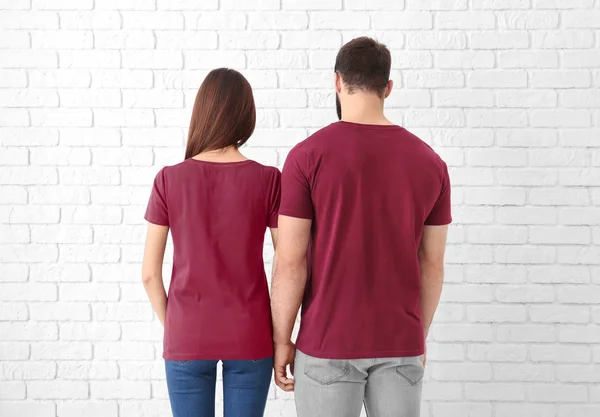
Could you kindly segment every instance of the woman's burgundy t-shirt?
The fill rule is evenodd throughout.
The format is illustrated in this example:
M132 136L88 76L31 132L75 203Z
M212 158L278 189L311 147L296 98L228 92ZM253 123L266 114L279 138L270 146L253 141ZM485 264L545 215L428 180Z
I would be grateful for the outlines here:
M280 173L276 168L264 166L251 160L231 163L216 163L189 159L179 164L162 169L156 176L145 216L146 220L153 224L169 226L174 246L173 269L169 288L164 339L164 358L168 360L234 359L260 359L273 355L269 294L263 259L263 243L267 227L276 228L280 193Z

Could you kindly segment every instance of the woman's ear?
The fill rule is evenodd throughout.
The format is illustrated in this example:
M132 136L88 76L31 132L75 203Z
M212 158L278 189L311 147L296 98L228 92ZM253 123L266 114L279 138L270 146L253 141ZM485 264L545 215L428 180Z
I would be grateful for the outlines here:
M388 98L392 91L394 83L393 84L393 80L389 80L386 87L384 98Z

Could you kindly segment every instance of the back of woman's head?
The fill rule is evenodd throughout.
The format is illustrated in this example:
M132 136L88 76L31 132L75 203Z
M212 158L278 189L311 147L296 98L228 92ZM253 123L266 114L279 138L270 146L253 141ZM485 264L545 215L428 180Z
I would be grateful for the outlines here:
M190 125L185 157L187 159L205 151L216 150L232 146L238 148L248 140L254 131L256 120L256 111L251 86L242 74L232 69L220 68L212 71L208 74L199 89L194 106Z

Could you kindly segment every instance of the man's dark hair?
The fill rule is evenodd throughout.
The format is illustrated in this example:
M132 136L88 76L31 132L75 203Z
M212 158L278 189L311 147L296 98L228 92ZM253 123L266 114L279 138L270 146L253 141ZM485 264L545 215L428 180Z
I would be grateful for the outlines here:
M391 55L389 49L383 44L369 37L360 37L354 39L342 46L337 55L334 70L341 75L343 81L351 93L357 90L361 90L376 93L383 97L389 79L391 67Z

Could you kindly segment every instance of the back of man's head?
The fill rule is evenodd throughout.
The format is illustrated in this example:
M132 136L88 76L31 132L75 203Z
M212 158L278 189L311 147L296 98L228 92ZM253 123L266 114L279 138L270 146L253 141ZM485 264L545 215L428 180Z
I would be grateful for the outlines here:
M383 98L389 80L391 67L391 56L390 52L386 46L369 37L360 37L354 39L342 46L337 55L334 69L341 77L349 93L359 91L375 93Z

